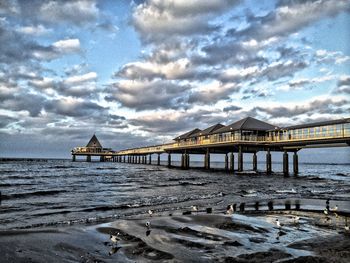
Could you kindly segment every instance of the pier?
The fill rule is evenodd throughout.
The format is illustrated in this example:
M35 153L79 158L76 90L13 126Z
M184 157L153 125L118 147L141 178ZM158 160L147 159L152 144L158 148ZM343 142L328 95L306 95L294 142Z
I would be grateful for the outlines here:
M289 158L292 158L293 163L292 168L294 174L299 174L299 168L298 151L305 148L337 147L350 146L350 118L320 122L284 127L280 127L255 119L251 117L247 117L226 126L221 124L216 124L203 130L196 128L175 138L173 142L159 145L114 151L108 148L103 148L94 134L86 147L77 147L72 150L72 160L75 161L77 156L85 156L87 162L91 161L91 156L99 156L101 161L106 161L130 163L135 164L152 164L152 155L157 155L156 165L160 165L160 158L161 154L167 154L167 166L171 167L172 154L181 154L181 169L190 169L190 159L191 155L204 155L204 160L203 167L210 170L210 164L211 154L224 154L225 170L231 173L240 172L244 172L244 154L248 153L253 154L252 163L254 171L257 171L257 153L264 151L266 156L266 173L270 174L273 172L271 152L279 152L282 154L283 170L283 175L289 175L290 171L289 162Z

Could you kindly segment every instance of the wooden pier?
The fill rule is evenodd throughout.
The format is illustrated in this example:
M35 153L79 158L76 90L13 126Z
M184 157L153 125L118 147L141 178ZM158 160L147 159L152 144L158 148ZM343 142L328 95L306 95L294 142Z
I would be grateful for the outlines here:
M152 146L135 148L117 151L113 151L102 147L95 135L91 139L86 147L77 147L72 150L72 160L75 161L77 156L86 156L86 161L91 161L91 156L99 156L101 161L108 161L138 164L152 164L152 155L157 154L157 165L160 165L160 158L161 154L167 154L167 166L172 167L171 158L171 154L181 154L181 169L190 169L190 156L194 154L204 155L204 161L203 168L210 169L210 158L212 153L225 155L225 169L229 172L244 172L244 153L249 153L253 154L253 170L257 172L257 153L261 151L266 152L266 174L272 173L272 161L271 152L282 152L283 172L287 176L289 173L289 155L292 154L293 166L293 173L297 175L299 171L298 162L298 151L305 148L337 147L350 146L350 118L321 122L285 127L280 127L249 117L243 119L226 126L220 124L216 124L203 130L197 128L190 131L175 138L174 142L165 144ZM237 158L237 169L235 164Z

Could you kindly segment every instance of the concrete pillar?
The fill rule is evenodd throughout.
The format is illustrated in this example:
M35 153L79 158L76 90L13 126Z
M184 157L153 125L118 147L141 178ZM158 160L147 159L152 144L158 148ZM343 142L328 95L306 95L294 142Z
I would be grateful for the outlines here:
M271 174L272 170L271 155L269 148L266 154L266 172L267 174Z
M72 155L72 162L75 162L76 160L76 155L74 155L76 154Z
M138 164L141 164L141 156L138 156Z
M147 164L147 155L144 155L144 162L142 163Z
M228 171L228 155L226 152L225 157L225 170Z
M234 171L234 156L233 152L231 152L230 157L230 169L233 173Z
M210 151L208 147L207 150L207 151L205 155L205 169L210 169Z
M242 148L243 147L239 146L238 159L238 171L241 172L243 171L243 155Z
M132 162L134 165L135 161L135 156L133 154L132 158Z
M152 162L152 154L150 154L149 157L149 163L151 166Z
M294 175L297 175L299 173L298 164L298 157L297 152L294 152L293 159L293 169Z
M100 162L104 162L105 160L104 156L100 156Z
M160 154L158 152L157 160L157 164L159 167L160 163Z
M171 166L171 153L168 153L168 168L172 167Z
M89 155L87 155L86 160L87 162L91 162L91 156Z
M256 171L257 171L257 155L255 151L253 154L253 170Z
M187 152L186 157L186 169L189 169L190 167L190 156Z
M124 154L123 159L124 164L126 161L126 156Z
M288 159L288 155L287 151L284 151L283 158L283 173L286 177L287 176L289 175L289 166Z

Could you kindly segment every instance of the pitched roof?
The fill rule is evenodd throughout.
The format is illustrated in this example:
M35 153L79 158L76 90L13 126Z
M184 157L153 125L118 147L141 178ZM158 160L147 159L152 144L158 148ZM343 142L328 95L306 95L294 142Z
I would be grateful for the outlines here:
M247 117L224 127L217 130L213 133L222 133L226 132L242 130L259 131L263 131L272 130L276 128L276 126L267 123L256 119L251 117Z
M225 127L225 126L219 123L217 124L216 124L205 129L194 134L188 137L203 136L208 135L213 133L217 130L221 128Z
M186 139L190 137L192 135L201 131L201 130L197 128L195 129L194 129L177 137L173 140L175 140Z
M102 146L99 141L95 135L96 134L94 134L87 145L85 146L87 147L91 147L102 148Z

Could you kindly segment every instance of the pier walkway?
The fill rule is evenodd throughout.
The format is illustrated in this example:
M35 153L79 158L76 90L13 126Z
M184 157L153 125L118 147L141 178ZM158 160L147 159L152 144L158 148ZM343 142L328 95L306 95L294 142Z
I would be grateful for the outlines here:
M243 172L243 163L244 153L253 153L253 170L257 171L257 152L262 151L266 152L266 173L272 173L272 164L271 151L283 152L283 172L285 175L289 174L289 153L293 153L293 173L297 175L299 171L298 164L298 151L304 148L339 147L346 146L350 146L350 118L313 123L284 127L278 127L250 117L243 119L226 126L219 124L214 125L203 130L197 128L175 138L173 143L144 147L121 150L115 152L109 149L102 148L96 137L91 139L89 143L86 147L77 147L72 150L73 161L76 161L76 156L83 155L87 156L87 161L91 161L91 156L100 156L101 161L109 161L133 163L151 164L151 158L152 154L157 154L157 165L160 165L160 154L168 154L168 167L171 167L171 154L181 154L181 168L186 169L190 168L190 154L201 154L205 156L204 161L204 168L210 169L210 153L225 154L225 169L232 172L236 171ZM237 169L235 169L235 155L237 159Z

